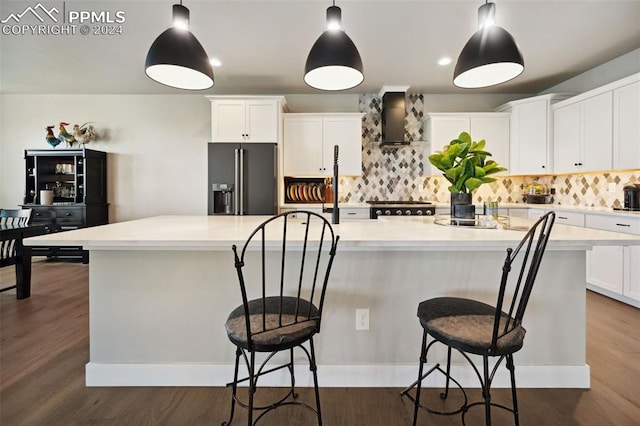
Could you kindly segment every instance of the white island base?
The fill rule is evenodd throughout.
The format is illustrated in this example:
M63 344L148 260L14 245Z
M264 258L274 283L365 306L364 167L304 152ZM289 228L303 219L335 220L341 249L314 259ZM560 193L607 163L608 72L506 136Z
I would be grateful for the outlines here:
M264 217L178 217L153 218L31 238L29 244L81 244L90 250L90 361L85 368L87 386L223 386L233 378L234 346L227 340L224 324L229 312L241 303L230 244L241 244ZM349 221L333 227L341 237L328 288L320 333L316 338L319 382L322 387L403 387L416 380L422 329L415 314L419 301L438 296L463 296L494 304L506 248L515 246L524 234L518 231L452 228L433 224L432 218L414 219ZM586 340L585 250L597 244L640 244L640 239L634 236L555 225L524 320L527 333L523 349L514 355L518 387L589 388L591 375L585 360ZM478 387L478 379L461 357L455 357L452 374L465 386ZM355 331L355 309L370 309L370 331ZM300 353L295 383L300 386L311 386L311 375ZM509 387L508 372L501 365L493 386ZM262 385L288 385L286 375L261 378ZM440 347L430 353L428 364L445 361L446 350ZM441 384L441 378L432 374L426 386Z

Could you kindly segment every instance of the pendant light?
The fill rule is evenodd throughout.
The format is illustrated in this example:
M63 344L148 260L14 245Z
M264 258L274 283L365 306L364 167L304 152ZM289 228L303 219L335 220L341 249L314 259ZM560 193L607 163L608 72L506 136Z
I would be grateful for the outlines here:
M213 71L207 55L203 47L189 29L189 9L183 6L182 3L173 5L173 26L159 35L149 49L145 63L145 72L148 77L162 84L180 89L195 90L208 89L214 85Z
M345 90L358 86L364 80L362 60L354 43L341 27L341 9L335 5L335 1L327 10L326 29L312 46L306 61L304 79L305 83L314 88L322 90L333 91Z
M487 2L478 10L479 29L469 40L462 50L455 67L453 82L455 86L463 88L478 88L496 85L510 80L521 74L524 70L524 60L511 34L494 23L495 9L495 3Z

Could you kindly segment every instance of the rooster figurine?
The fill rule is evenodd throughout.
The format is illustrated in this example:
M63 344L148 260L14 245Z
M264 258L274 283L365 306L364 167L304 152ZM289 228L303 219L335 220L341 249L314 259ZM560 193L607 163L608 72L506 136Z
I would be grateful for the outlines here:
M59 132L58 139L67 143L68 146L72 147L75 142L76 144L76 140L74 136L68 133L65 127L69 125L69 123L61 122L59 124Z
M47 126L46 128L47 132L45 138L47 142L48 143L54 148L59 144L61 143L61 140L55 137L53 131L54 126Z
M73 135L78 143L85 144L91 141L96 139L96 135L94 127L87 122L80 126L80 125L75 124L73 128Z

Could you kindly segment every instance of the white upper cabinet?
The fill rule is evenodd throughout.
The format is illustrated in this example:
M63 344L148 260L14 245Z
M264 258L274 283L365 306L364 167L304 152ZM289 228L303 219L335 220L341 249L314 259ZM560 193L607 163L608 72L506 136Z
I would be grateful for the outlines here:
M280 142L281 126L281 113L284 107L284 97L241 97L235 96L223 97L209 97L212 104L212 142L253 142L276 143Z
M611 170L613 165L612 161L613 151L612 145L613 131L613 91L609 91L575 102L567 101L557 105L554 109L554 173L569 173L593 171Z
M635 82L613 90L613 169L640 169L640 81Z
M340 175L362 175L362 113L354 114L284 114L283 172L285 176L329 176L333 175L334 151L334 146L338 144L339 150L338 162Z
M452 140L457 138L461 132L468 132L474 141L486 140L486 145L485 149L493 154L489 159L496 161L503 167L509 169L509 114L505 113L429 113L425 122L425 132L430 154L440 150ZM436 175L437 171L431 166L429 174Z
M285 114L284 119L283 173L287 176L297 176L318 175L322 174L323 144L323 129L322 118L318 116L310 116L303 114Z
M510 112L510 135L509 148L510 152L509 175L535 175L552 173L553 169L552 139L553 135L551 105L570 96L566 94L552 94L528 98L507 103L496 110Z

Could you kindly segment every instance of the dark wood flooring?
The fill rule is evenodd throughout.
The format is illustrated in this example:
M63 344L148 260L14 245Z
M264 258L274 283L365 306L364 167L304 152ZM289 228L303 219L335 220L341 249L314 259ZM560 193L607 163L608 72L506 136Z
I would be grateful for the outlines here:
M0 426L141 425L219 425L227 416L230 391L224 388L114 388L88 388L84 386L84 366L89 360L88 329L88 265L36 260L33 269L33 286L31 299L15 300L15 291L0 293ZM640 425L640 310L590 292L587 299L588 325L587 360L591 367L592 385L590 390L564 389L520 389L521 425ZM412 405L408 399L399 397L400 388L322 388L321 394L324 422L326 426L359 425L411 425ZM314 425L314 420L305 409L298 408L281 408L266 416L260 425ZM462 425L459 417L441 417L420 413L419 425ZM13 268L1 268L0 287L9 286L13 279ZM512 416L494 410L494 425L512 424ZM467 415L467 425L483 425L481 408ZM496 389L493 393L494 400L510 401L508 389ZM313 402L312 389L300 389L300 399ZM245 412L238 410L234 425L246 424ZM273 397L280 389L266 389L260 397ZM427 394L437 401L436 390L428 389ZM479 397L477 390L472 390L472 397Z

